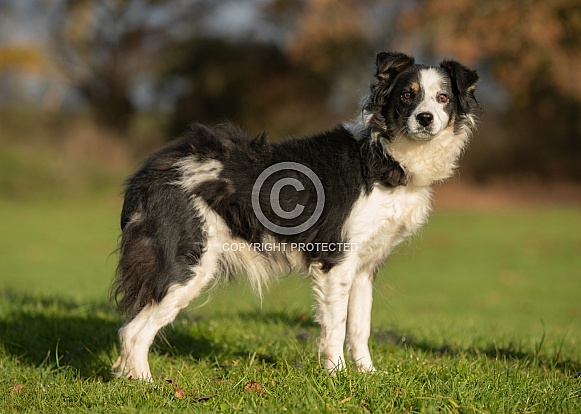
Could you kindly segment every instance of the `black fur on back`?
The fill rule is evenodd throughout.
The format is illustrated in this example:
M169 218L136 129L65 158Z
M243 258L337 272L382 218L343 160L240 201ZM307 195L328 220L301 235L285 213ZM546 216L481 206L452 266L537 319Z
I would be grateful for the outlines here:
M356 137L342 126L321 134L309 137L288 139L275 143L268 142L264 133L253 139L236 127L228 124L210 128L196 123L188 134L151 155L137 172L127 180L121 223L120 259L113 293L121 312L133 315L149 303L161 301L172 285L185 283L193 276L190 267L198 263L205 247L204 219L191 200L201 199L224 220L234 237L250 242L261 242L267 234L282 242L335 243L345 242L342 233L345 220L362 191L369 193L378 182L388 188L406 184L405 173L396 161L386 155L380 143L370 139L369 134ZM310 229L295 235L279 235L264 227L257 218L251 203L252 189L257 178L268 166L289 161L307 166L319 177L325 192L325 203L321 216ZM317 195L313 183L302 173L285 169L266 180L260 192L260 204L266 217L276 224L287 227L302 223L305 217L313 213ZM217 177L202 181L186 191L178 183L182 173L177 163L187 158L199 162L218 160L223 168ZM292 177L304 184L304 191L296 191L285 187L280 194L281 207L288 212L299 204L305 207L302 215L293 220L284 220L272 211L268 197L272 184L282 177ZM307 263L317 262L325 272L341 261L344 252L315 250L304 253Z
M354 203L363 189L368 193L375 183L383 183L387 188L405 184L405 175L399 164L385 155L379 144L366 140L358 140L342 126L332 130L312 137L288 139L277 143L271 143L262 135L254 139L236 139L218 159L223 163L223 170L218 178L204 183L192 190L223 218L234 236L250 242L260 242L267 233L282 241L302 243L338 243L343 241L341 234L342 226ZM321 216L313 226L304 232L292 236L279 235L270 231L259 222L251 204L252 188L258 177L267 167L284 161L290 161L309 167L321 181L325 192L325 205ZM271 176L264 184L260 193L260 204L266 217L272 222L283 227L290 227L300 224L313 213L317 200L316 191L311 181L300 172L285 170ZM288 211L299 204L305 207L303 213L295 219L283 219L273 212L268 198L272 184L279 179L293 177L301 182L305 189L299 192L289 189L281 191L281 206ZM309 262L318 261L327 270L339 262L340 256L338 252L313 251L307 253ZM232 137L238 137L244 133L232 126L222 126L215 129L216 139L222 141L230 141ZM201 131L207 132L207 128L197 124L192 132L194 137Z

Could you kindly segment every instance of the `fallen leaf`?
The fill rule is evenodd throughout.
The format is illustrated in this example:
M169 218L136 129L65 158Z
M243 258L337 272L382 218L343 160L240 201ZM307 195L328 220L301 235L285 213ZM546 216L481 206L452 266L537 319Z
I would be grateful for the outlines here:
M309 321L309 317L306 313L302 312L299 316L298 318L300 322L304 323L308 321Z
M171 379L167 379L166 382L170 383L173 387L174 385L175 393L175 397L179 399L182 399L186 397L187 396L184 390L176 383Z
M23 385L19 383L16 384L15 383L12 389L12 395L15 395L21 392L23 388Z
M254 392L261 393L265 391L264 387L259 383L252 380L248 380L244 387L244 391Z

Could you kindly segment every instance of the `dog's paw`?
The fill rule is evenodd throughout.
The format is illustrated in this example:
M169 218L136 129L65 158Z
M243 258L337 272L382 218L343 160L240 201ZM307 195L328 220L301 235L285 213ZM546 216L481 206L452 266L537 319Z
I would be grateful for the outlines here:
M112 366L112 373L115 377L120 378L125 378L131 380L142 380L147 382L151 382L152 380L151 372L150 372L148 364L144 367L140 369L136 368L135 364L129 363L127 359L120 356Z
M361 373L376 373L378 372L374 366L372 365L356 365L356 370Z

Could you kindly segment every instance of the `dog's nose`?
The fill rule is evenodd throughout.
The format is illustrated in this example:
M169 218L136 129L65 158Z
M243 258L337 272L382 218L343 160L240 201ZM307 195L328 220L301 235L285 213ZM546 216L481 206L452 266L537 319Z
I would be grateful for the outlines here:
M432 113L426 112L422 112L417 115L416 118L420 125L424 127L426 127L432 123L434 118Z

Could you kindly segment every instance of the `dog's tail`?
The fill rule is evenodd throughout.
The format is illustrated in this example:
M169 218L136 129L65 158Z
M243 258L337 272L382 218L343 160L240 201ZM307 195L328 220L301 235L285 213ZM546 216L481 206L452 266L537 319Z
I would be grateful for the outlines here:
M112 295L117 304L119 312L123 314L134 315L147 304L153 302L154 298L151 286L156 277L160 274L161 266L154 240L146 235L145 226L144 212L139 210L134 213L134 217L127 222L123 228L119 248L119 262L117 267L116 276L112 289Z
M111 289L111 296L121 313L130 316L134 316L147 305L160 302L165 296L171 286L184 283L192 277L191 268L198 263L202 253L204 237L201 220L191 209L187 195L178 187L170 184L171 174L166 177L160 177L158 171L150 174L146 172L139 177L139 173L128 181L121 220L122 233L119 246L119 261L114 282Z

